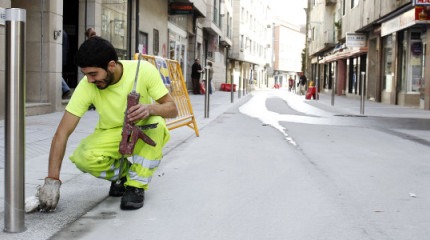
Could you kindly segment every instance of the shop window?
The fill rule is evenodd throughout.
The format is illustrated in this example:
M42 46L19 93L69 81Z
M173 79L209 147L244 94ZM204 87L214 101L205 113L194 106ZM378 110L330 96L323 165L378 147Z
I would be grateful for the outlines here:
M424 102L424 98L425 92L424 93L425 87L425 69L426 68L422 67L421 76L419 83L419 87L420 101ZM428 45L424 43L423 46L423 52L421 56L422 56L422 66L426 66L426 45Z
M349 59L349 67L348 86L348 93L354 94L358 94L359 92L358 85L360 77L360 72L358 64L359 59L356 57L354 57Z
M323 88L327 88L327 84L329 75L329 71L328 64L324 64L324 70L323 68L324 73L323 84Z
M391 92L392 91L393 71L392 57L393 45L392 35L389 35L383 39L383 82L382 87L383 91L387 92Z
M422 42L420 38L420 32L411 32L411 41L409 51L410 55L409 64L411 75L407 82L407 92L419 93L422 91L422 87L424 82L423 74L422 74L424 67L424 63L423 58L424 47Z
M336 66L336 62L331 62L330 65L330 76L328 84L328 89L332 89L333 83L335 76Z
M398 78L399 78L397 82L398 83L397 88L402 92L406 91L406 82L407 74L406 76L407 68L406 62L407 60L408 46L407 39L406 34L407 36L407 31L401 31L403 32L399 32L397 41L398 43L398 52L399 50L398 57L398 65L399 63L398 72Z
M361 89L362 81L365 81L365 79L362 74L364 72L366 72L367 54L363 54L362 56L361 54L359 58L360 62L360 71L358 73L360 77L359 78L359 82L356 84L358 84L357 88L359 89L358 94L362 95L362 91L366 90L365 89ZM364 84L364 87L366 87L366 84Z

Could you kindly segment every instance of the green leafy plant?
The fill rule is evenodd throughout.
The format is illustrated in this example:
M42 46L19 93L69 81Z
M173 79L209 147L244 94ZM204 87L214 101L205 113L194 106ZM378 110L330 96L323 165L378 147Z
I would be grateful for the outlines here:
M336 22L335 20L334 25L338 30L341 29L342 25L340 20Z

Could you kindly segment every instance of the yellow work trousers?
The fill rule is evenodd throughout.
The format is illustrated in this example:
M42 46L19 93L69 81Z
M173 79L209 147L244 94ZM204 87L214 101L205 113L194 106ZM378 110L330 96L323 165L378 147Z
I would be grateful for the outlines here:
M162 148L170 138L170 135L163 118L158 116L152 116L138 124L140 125L158 123L157 127L153 129L144 130L144 133L150 137L156 143L155 147L149 145L140 140L137 142L132 156L125 156L132 160L132 164L124 158L121 174L119 172L121 154L119 152L119 144L121 140L122 127L110 129L96 129L94 133L82 140L80 144L75 151L70 157L70 160L83 172L92 174L94 176L111 181L115 181L119 177L119 173L121 177L127 176L127 182L123 185L147 189L152 177L153 173L158 167L162 157Z

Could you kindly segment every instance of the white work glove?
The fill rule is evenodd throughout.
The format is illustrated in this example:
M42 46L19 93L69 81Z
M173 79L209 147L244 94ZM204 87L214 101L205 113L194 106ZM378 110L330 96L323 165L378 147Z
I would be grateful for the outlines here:
M40 204L39 207L42 211L51 211L55 210L56 207L60 197L60 191L61 181L58 179L49 178L45 178L45 183L39 190L39 194L38 192Z

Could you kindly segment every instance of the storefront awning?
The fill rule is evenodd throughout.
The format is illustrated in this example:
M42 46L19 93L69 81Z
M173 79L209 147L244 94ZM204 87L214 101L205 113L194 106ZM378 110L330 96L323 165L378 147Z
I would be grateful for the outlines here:
M337 52L331 55L327 56L324 57L320 63L326 63L335 61L341 59L343 59L358 55L364 54L368 52L368 47L361 47L359 48L347 48Z

